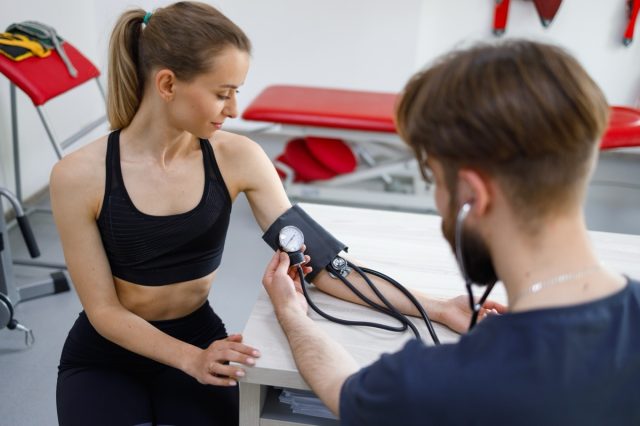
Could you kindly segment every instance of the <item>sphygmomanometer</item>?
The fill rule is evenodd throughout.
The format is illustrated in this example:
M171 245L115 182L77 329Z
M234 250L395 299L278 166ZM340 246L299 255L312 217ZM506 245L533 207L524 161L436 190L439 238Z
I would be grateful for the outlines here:
M371 280L371 276L387 281L405 295L417 309L425 324L429 333L435 344L439 344L439 340L424 308L408 290L395 280L376 270L358 266L339 255L343 251L347 251L348 247L337 239L315 221L300 206L295 205L276 219L263 235L263 240L274 250L280 249L289 255L291 267L296 267L301 280L302 289L309 306L321 316L331 321L346 325L365 326L400 332L410 328L418 339L420 334L415 326L409 319L390 303ZM374 310L386 314L400 322L400 327L364 321L354 321L338 318L324 312L310 299L308 289L309 281L313 281L321 270L326 270L330 276L343 284ZM353 272L357 273L378 297L382 303L375 302L366 296L348 280ZM306 277L301 269L305 259L302 250L303 243L311 259L309 264L313 269Z

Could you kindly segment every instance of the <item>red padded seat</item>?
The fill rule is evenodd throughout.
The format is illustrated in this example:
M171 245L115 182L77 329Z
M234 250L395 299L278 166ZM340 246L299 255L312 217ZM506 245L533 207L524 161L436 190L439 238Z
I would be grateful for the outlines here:
M276 160L289 166L294 172L294 182L306 182L329 179L341 174L353 172L357 167L357 159L347 144L338 139L307 137L293 139L287 143L284 153L278 156ZM286 174L283 170L277 169L279 176L284 179Z
M70 43L66 41L62 44L69 59L78 72L78 76L74 78L69 73L58 53L54 49L47 58L32 57L16 62L0 54L0 73L4 74L7 78L28 95L36 106L41 106L49 100L74 88L93 78L99 77L100 73L98 69Z
M603 150L618 148L633 147L640 147L640 110L634 108L614 106L611 111L609 126L602 139L600 149Z
M312 126L366 131L395 133L396 129L393 121L395 102L398 95L391 93L375 92L279 85L268 87L257 96L245 110L242 117L247 120L260 121L296 125Z
M325 166L317 159L313 155L306 146L304 138L298 138L290 141L286 146L282 161L289 166L295 171L295 181L307 182L317 180L323 180L330 179L338 174Z
M355 170L357 164L357 160L352 150L346 143L339 139L314 137L308 135L305 139L305 144L307 148L314 157L327 168L338 174L350 173Z

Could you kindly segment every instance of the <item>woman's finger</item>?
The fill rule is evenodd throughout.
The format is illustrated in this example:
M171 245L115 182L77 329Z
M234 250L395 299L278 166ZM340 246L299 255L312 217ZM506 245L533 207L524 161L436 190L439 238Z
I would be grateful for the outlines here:
M234 333L236 334L227 335L229 336L225 339L223 340L237 342L242 342L243 338L242 334Z
M237 379L245 376L245 371L238 366L234 365L230 365L215 363L216 364L209 369L209 373L222 378L226 377L230 379Z
M237 381L232 378L224 377L219 377L213 374L207 374L201 382L201 383L216 386L231 387L237 385Z
M231 343L224 349L229 349L242 354L253 357L259 357L260 353L257 349L247 345L240 343Z

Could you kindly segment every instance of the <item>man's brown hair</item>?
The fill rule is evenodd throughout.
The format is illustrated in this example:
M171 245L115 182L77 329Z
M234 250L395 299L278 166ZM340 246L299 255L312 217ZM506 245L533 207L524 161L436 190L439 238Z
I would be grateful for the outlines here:
M426 156L433 156L443 164L449 190L455 189L457 170L462 167L468 167L498 179L512 206L526 222L562 208L569 202L582 196L584 184L599 142L608 122L609 107L602 91L573 57L559 47L519 39L492 45L479 45L445 55L429 68L416 74L407 84L397 107L396 118L399 133L413 150L422 168L426 166Z

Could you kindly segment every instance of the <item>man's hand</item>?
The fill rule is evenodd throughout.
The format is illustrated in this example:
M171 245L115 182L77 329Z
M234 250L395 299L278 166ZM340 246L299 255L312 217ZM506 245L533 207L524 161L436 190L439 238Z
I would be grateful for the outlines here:
M306 315L308 306L302 290L301 280L298 274L297 268L289 268L289 256L284 252L278 250L274 255L267 267L263 277L262 282L271 300L277 315L281 312L287 309L292 309L296 312ZM308 266L303 266L303 273L308 274L312 268ZM309 256L305 256L305 262L309 262Z
M307 303L302 292L302 288L296 268L289 268L289 257L285 252L277 251L267 267L262 281L274 307L276 315L289 343L297 367L305 380L316 394L334 414L338 415L340 391L346 379L358 369L358 365L344 348L333 340L311 319L307 315ZM311 267L303 267L303 274L311 271ZM307 263L309 256L305 256Z
M466 295L461 295L442 302L442 307L438 322L440 322L458 333L463 333L467 332L471 318L471 310L469 306L469 299ZM479 313L478 321L480 321L489 315L507 313L507 307L491 300L487 300L483 305Z

